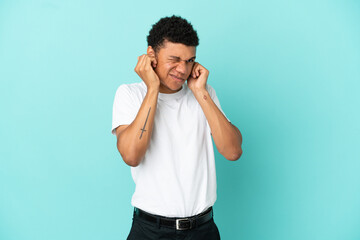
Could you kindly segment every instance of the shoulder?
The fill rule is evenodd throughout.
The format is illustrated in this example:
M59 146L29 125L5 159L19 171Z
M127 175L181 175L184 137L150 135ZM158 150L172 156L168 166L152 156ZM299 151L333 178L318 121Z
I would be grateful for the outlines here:
M215 89L210 85L208 84L207 83L206 88L209 93L212 99L213 98L217 95L216 94Z
M144 83L145 82L137 82L139 83L123 84L122 84L117 88L116 93L117 96L139 96L143 95L144 91L146 94L146 87Z
M206 89L209 91L214 91L214 89L210 84L206 84Z

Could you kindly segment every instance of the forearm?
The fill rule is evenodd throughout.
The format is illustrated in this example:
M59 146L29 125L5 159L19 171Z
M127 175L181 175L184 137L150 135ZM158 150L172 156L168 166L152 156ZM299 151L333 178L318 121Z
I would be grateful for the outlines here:
M159 90L157 89L149 89L144 99L136 117L132 123L118 136L117 146L120 153L123 159L127 164L132 166L136 166L140 163L144 156L149 145L154 123L154 119L156 111L157 102Z
M242 142L242 137L240 132L235 126L230 123L211 98L209 93L205 90L200 90L194 94L197 100L201 106L209 124L215 144L220 154L222 154L226 159L231 160L237 160L241 156L242 152L241 146Z

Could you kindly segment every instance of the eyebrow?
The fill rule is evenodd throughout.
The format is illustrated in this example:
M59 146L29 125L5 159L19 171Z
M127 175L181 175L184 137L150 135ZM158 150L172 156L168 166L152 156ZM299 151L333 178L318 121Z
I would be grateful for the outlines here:
M180 57L176 56L168 56L171 58L180 59ZM195 57L197 56L194 56L192 57L187 60L184 61L187 61L193 59L197 58Z

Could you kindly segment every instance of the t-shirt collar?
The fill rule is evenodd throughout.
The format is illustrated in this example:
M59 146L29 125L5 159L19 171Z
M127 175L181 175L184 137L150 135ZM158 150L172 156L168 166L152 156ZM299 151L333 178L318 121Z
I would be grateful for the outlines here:
M185 82L182 86L181 90L177 91L179 92L171 93L159 93L159 99L168 101L171 100L175 100L179 99L183 96L185 95L186 90L187 86Z

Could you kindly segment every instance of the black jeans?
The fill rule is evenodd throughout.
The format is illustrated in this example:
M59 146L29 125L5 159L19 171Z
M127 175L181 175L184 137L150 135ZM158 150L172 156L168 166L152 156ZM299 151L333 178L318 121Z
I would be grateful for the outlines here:
M129 234L126 240L189 240L219 240L220 236L219 231L213 219L201 225L191 229L187 230L178 230L163 226L159 226L155 223L149 222L140 218L134 214L133 219L132 226Z

